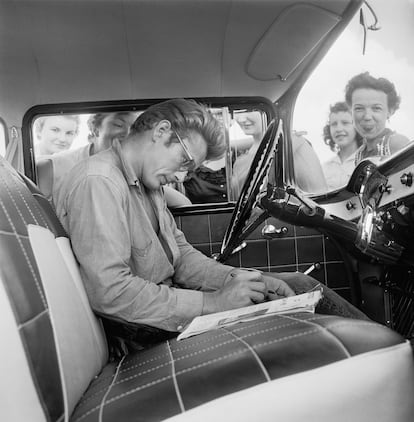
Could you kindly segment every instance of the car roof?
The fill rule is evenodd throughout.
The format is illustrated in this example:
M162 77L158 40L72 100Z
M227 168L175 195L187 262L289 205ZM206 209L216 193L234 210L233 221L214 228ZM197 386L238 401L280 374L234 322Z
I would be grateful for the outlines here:
M363 0L315 0L304 2L288 0L71 0L0 0L0 60L2 64L0 72L0 115L6 119L20 115L33 106L39 104L152 98L199 97L264 96L275 101L317 64L320 50L325 52L358 9Z

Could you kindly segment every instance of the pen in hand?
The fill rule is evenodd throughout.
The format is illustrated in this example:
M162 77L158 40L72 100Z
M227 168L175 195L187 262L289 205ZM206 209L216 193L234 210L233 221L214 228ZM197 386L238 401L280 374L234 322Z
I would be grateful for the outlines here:
M256 269L240 267L235 270L241 270L250 272L254 272L259 274L261 275L264 273L261 271ZM273 295L277 295L277 292L273 290L269 289L268 291L267 289L267 294ZM234 272L230 273L231 277L235 277L237 274Z

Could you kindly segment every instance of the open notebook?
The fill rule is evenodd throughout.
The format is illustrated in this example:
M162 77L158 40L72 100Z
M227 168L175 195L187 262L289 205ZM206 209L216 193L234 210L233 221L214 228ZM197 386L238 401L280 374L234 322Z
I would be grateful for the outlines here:
M271 314L284 314L298 312L314 312L317 304L322 297L322 288L302 294L286 298L279 299L228 311L220 312L196 317L176 339L181 340L185 338L203 333L207 331L251 320L262 318Z

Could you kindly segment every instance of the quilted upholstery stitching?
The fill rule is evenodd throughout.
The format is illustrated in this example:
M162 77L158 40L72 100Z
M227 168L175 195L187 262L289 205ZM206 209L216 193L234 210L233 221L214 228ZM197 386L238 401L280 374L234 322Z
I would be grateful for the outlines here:
M14 236L14 233L9 231L0 230L0 235L7 236ZM23 235L19 235L20 237L25 239L29 239L29 236Z
M225 342L205 348L201 350L190 353L176 358L177 361L186 359L208 351L212 350L230 343L234 343L236 341L233 339L228 340L230 341ZM120 384L124 382L129 381L142 375L144 375L159 369L168 365L168 361L164 363L156 366L149 369L145 370L124 378L116 384ZM88 401L92 398L101 393L105 389L101 389L93 394L94 395L89 396L82 401L82 405ZM95 386L100 384L102 382L98 382ZM105 380L111 377L105 377L104 380ZM126 370L121 370L121 372L126 372ZM129 370L134 368L128 368Z
M167 357L167 354L161 354L145 361L139 363L135 366L140 366L144 364L152 362L163 358ZM142 353L138 353L136 357L129 360L128 363L131 363L137 360L138 359L140 359Z
M24 203L28 212L29 212L32 217L34 222L38 225L39 225L38 219L36 217L32 211L31 207L30 207L25 198L23 192L22 194L21 186L17 183L15 179L12 179L14 183L16 190L18 193L21 199ZM12 193L7 185L8 184L4 184L9 195L17 211L25 225L27 224L20 210L20 209L17 205ZM40 218L45 226L49 229L47 222L44 217L42 212L39 207L37 201L33 201L33 207L35 207L39 213Z
M47 220L46 220L42 211L41 208L39 210L39 205L37 200L36 199L34 207L35 206L39 211L40 215L40 217L45 226L53 232L53 230L49 228L49 226ZM46 200L43 196L36 193L34 193L32 194L34 198L39 197ZM53 211L55 212L54 209Z
M259 322L252 323L234 324L233 332L238 332L246 330L246 329L251 330L252 328L274 323L276 320L268 318L264 318L256 321ZM211 341L215 340L228 334L219 333L218 335L201 340L202 341L192 343L187 346L178 347L174 350L181 351L199 345L203 343L211 343ZM260 334L265 332L277 330L281 328L284 328L291 325L297 324L291 322L289 323L271 327L271 329L265 329L261 330L251 333L247 334L245 337L252 335ZM317 319L326 319L326 317L322 318Z
M166 366L170 363L169 362L165 362L165 363L159 365L155 367L145 370L133 375L126 377L119 381L114 384L115 385L121 384L121 383L129 381L133 379L149 373L153 372ZM106 386L105 388L101 389L100 390L95 392L91 395L84 398L84 399L78 404L83 405L89 401L93 398L97 396L101 393L106 390ZM105 377L105 380L113 377L109 377ZM118 372L120 373L123 371L121 370ZM100 384L95 384L94 386L101 384L99 383Z
M173 382L174 387L178 403L179 403L180 409L183 414L185 410L185 409L180 391L179 389L178 382L176 374L175 366L175 362L172 350L170 344L171 343L167 340L166 344L168 348L170 356L171 369Z
M25 225L27 225L27 223L24 218L19 207L17 205L12 193L7 184L4 180L4 178L2 178L3 184L11 200L17 211L17 212L24 224ZM36 220L31 212L30 210L30 212L35 221L37 225L38 224L37 220ZM26 206L27 208L27 204L26 202Z
M41 298L43 306L47 309L48 308L47 303L42 290L40 286L39 281L34 271L34 269L25 249L21 241L21 239L14 225L6 208L5 208L3 200L0 197L0 203L7 218L13 230L13 232L17 240L20 247L25 258L35 283L37 289ZM4 179L1 180L4 181Z
M16 189L19 194L20 198L21 198L30 214L35 222L39 225L38 221L31 208L27 202L18 183L15 180L15 183ZM44 217L42 212L39 208L37 201L33 201L32 205L36 208L39 213L40 218L45 226L49 229L47 222ZM17 204L16 207L17 209Z
M348 358L352 356L348 349L346 348L344 344L338 337L338 336L333 333L326 328L328 327L322 327L324 326L316 325L321 328L322 332L326 333L325 334L330 336L337 342L347 358ZM308 324L315 326L316 324L313 322L309 322L307 321Z
M112 387L115 383L116 377L118 376L119 372L119 370L125 357L125 355L120 361L117 366L117 368L112 381L108 387L107 391L104 395L102 399L101 403L99 407L99 421L102 422L103 410L105 404L105 400L109 393Z
M351 325L378 325L370 322L355 320L355 322L347 321L335 324L325 327L317 325L317 328L309 332L305 332L262 343L255 345L256 348L292 338L298 336L310 334L323 331L327 328L332 328L344 325L348 326ZM272 327L246 334L243 338L247 338L259 334L284 328L304 322L319 320L329 319L329 316L318 317L310 318L306 320L298 319L292 322L274 327ZM176 362L182 360L213 350L236 341L233 339L195 351L176 358ZM168 365L168 363L164 363L122 379L113 385L123 384L122 383L159 369ZM168 355L161 355L154 359L149 359L132 367L120 370L119 373L123 373L135 368L151 362L162 357L166 357ZM102 389L89 396L84 398L80 404L83 405L106 389ZM183 348L176 348L175 351L181 351L202 343L201 342L197 342ZM247 349L244 349L221 357L224 359L244 351ZM210 337L202 342L209 342L221 336L216 336L212 338ZM199 365L182 371L179 373L182 373L199 367ZM226 337L233 332L226 330ZM216 360L206 361L206 363L214 363ZM252 325L246 325L245 328L251 329ZM274 319L267 319L268 324L270 321L274 322ZM105 377L102 381L109 378L110 377ZM137 388L145 388L145 385ZM289 316L285 315L283 316L287 318ZM165 380L164 376L161 380ZM310 324L309 325L314 326L314 324ZM377 326L384 328L380 325ZM150 383L149 386L154 384Z
M274 319L264 318L263 319L259 319L256 323L247 325L245 324L239 324L234 326L238 328L236 328L232 331L241 331L252 328L252 327L264 325L272 323L274 323ZM321 317L316 317L304 319L298 319L297 321L305 322L311 320L320 320L332 318L332 316L319 316ZM274 327L272 328L274 329L283 328L287 326L290 326L292 324L283 324L285 325L281 325ZM279 315L280 320L287 319L288 314ZM292 316L297 315L304 315L303 311L302 313L297 313L289 314L290 315ZM313 314L308 314L311 315Z
M245 347L243 350L239 350L199 364L182 370L176 373L176 375L181 375L212 364L240 354L246 352ZM167 376L151 381L151 382L138 387L134 388L123 393L110 399L105 403L109 404L122 398L126 396L154 385L158 384L171 378L171 376ZM271 341L262 343L256 345L256 348L262 346L280 342L294 338L300 337L312 334L321 330L311 330L295 334ZM97 410L100 406L95 406L77 419L76 420L78 421Z
M159 383L163 381L167 380L172 377L171 376L167 376L159 379L146 384L145 385L129 391L124 393L120 396L117 396L107 401L106 404L108 404L116 400L113 399L118 399L123 397L123 396L131 394L142 389ZM79 421L89 415L96 411L99 407L100 406L95 406L95 407L91 409L77 418L74 422Z
M270 382L271 378L262 361L252 346L245 341L244 339L237 336L233 332L229 331L225 328L223 328L224 330L229 332L232 336L236 337L238 341L245 345L247 348L251 353L257 362L265 377L268 382Z
M208 337L196 342L188 343L182 343L186 345L174 348L177 351L182 351L200 345L204 343L210 343L218 338L227 336L228 334L220 331L219 334L212 337ZM252 327L274 323L274 319L268 319L257 320L260 322L251 323L247 325L243 324L235 325L233 332L243 331L247 329L251 329ZM130 367L125 368L121 372L127 371L134 368L154 361L166 357L166 355L159 355ZM302 321L314 321L328 319L333 317L331 316L327 315L319 315L314 317L305 319ZM280 325L271 329L274 330L292 325L293 323L288 324ZM129 364L140 358L140 354L135 358L133 358L128 361L128 365ZM296 315L300 314L303 315L303 313L296 313L290 315ZM267 331L259 331L256 333L262 333ZM280 315L283 319L286 315Z
M19 329L28 325L35 322L38 318L42 317L44 314L48 313L48 309L44 309L44 310L33 317L18 325L18 329Z
M243 338L247 338L255 335L262 334L295 325L298 325L299 322L303 322L311 320L319 320L328 319L330 316L324 317L311 318L304 320L298 320L284 324L267 328L244 335ZM209 343L221 337L228 336L231 331L226 330L226 332L212 337L208 337L201 341L190 343L186 346L182 347L176 347L174 351L180 352L200 345L204 343ZM190 353L176 359L178 360L184 359L224 346L235 341L231 339L200 350ZM252 328L252 327L274 323L274 319L268 319L263 319L261 323L245 325L241 328L240 327L233 330L233 332L237 332ZM131 370L166 356L167 355L162 355L132 366L129 366L121 370L120 373L124 373ZM147 370L123 379L123 381L132 379L142 374L147 373L152 370ZM110 377L105 377L96 384L94 385L96 386ZM162 364L152 369L159 369L166 364ZM102 391L101 390L90 397L92 397Z

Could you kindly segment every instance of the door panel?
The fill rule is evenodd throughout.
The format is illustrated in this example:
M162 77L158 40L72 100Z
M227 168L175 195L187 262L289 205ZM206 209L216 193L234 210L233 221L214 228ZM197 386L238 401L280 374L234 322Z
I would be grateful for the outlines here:
M349 267L344 260L343 254L336 242L315 230L287 224L274 218L269 218L265 223L257 228L248 238L246 247L230 257L226 264L238 267L253 267L265 271L281 272L286 271L298 271L303 272L315 263L320 263L320 268L312 271L311 275L347 299L351 301L351 292ZM175 216L178 227L184 232L188 241L196 248L208 256L220 251L221 241L231 217L231 212L221 212L195 215L179 215L176 211ZM285 227L287 231L283 237L269 240L262 237L261 231L264 224L272 224L277 228Z

